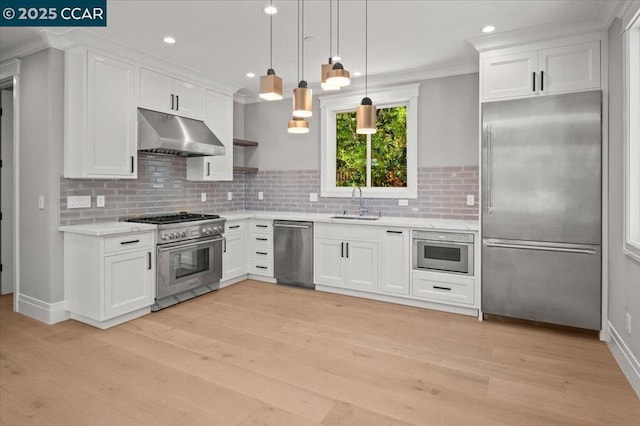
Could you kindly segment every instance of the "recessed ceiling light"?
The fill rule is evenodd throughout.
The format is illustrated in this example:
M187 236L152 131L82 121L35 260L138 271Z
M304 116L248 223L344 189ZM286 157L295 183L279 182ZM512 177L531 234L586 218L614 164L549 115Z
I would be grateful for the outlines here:
M495 26L489 25L482 28L482 32L484 33L488 33L492 32L497 28L493 27Z
M266 6L262 9L265 14L272 15L276 14L278 11L276 7L272 5L267 5L269 6Z
M358 71L355 71L351 74L355 77L359 77L363 74L362 73Z
M163 41L168 44L175 44L176 42L175 38L174 38L170 36L165 36L167 37L164 37Z
M255 77L255 73L251 72L247 72L249 73L246 73L246 77L250 78L254 78Z
M332 61L335 62L339 62L341 59L341 57L339 56L335 56L331 57Z

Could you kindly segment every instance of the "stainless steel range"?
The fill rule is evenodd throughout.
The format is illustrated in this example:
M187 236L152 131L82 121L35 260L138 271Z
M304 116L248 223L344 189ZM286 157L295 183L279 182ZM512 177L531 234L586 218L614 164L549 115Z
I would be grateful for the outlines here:
M136 217L125 220L130 222L157 224L156 288L155 304L151 307L153 312L217 289L222 275L222 258L224 238L223 236L225 219L221 218L217 215L208 215L183 213L169 215Z

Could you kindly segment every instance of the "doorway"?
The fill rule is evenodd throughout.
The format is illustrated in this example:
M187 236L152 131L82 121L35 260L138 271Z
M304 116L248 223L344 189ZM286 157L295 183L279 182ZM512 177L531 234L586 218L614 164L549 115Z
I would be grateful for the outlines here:
M14 211L14 183L13 179L14 173L14 104L13 79L9 78L0 82L0 295L13 293L15 288L14 257L14 234L15 230Z

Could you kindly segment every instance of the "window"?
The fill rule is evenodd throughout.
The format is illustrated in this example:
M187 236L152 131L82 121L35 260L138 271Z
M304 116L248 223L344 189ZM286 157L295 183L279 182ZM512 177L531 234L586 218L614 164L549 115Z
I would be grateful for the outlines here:
M630 256L640 261L640 118L640 18L636 12L635 18L627 28L624 35L625 46L624 50L625 64L625 154L625 234L624 251Z
M419 84L369 92L377 108L377 132L372 135L361 135L356 133L356 109L364 94L333 95L321 98L322 129L321 134L322 146L321 195L332 197L351 197L353 186L361 186L365 198L417 198L417 100Z

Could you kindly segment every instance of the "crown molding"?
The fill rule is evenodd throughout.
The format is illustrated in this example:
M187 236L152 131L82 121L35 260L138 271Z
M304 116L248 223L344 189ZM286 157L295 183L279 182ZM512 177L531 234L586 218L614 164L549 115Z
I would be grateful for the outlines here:
M59 34L46 30L42 30L34 37L27 42L3 52L0 58L0 63L12 59L19 59L47 48L54 48L62 50L67 50L83 46L96 49L133 62L142 66L162 70L163 73L214 89L231 96L237 92L241 87L224 81L200 71L169 61L155 57L82 29L74 28Z
M20 59L13 59L5 62L0 62L0 81L20 74Z
M428 67L374 75L370 75L368 79L369 92L395 85L420 82L420 81L453 76L475 73L479 72L479 65L477 60L473 63L469 63L436 67ZM320 93L328 96L355 93L359 93L364 91L364 77L352 78L352 84L339 91L333 92L325 92L321 87L319 83L308 86L316 93ZM247 104L268 102L253 94L242 94L238 99L234 98L238 103ZM283 88L283 99L292 99L294 87Z
M620 6L617 10L617 14L616 16L622 20L622 25L623 31L627 30L631 24L635 21L640 14L640 0L628 0L620 2Z
M619 0L614 1L604 1L595 17L580 20L547 24L510 31L480 36L468 39L466 40L479 52L483 52L491 50L506 48L529 43L578 35L605 30L607 30L618 14L620 8L627 2Z

